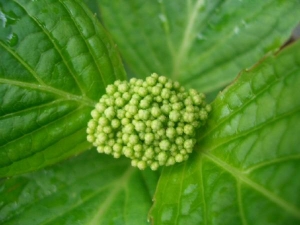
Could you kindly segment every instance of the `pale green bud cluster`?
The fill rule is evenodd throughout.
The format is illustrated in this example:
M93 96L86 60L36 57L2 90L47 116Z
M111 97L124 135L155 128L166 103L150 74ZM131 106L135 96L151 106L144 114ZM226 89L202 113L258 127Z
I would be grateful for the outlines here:
M192 151L196 141L195 137L196 131L206 120L211 107L205 103L205 95L193 89L186 91L178 82L174 82L167 78L153 74L144 80L133 78L129 81L115 81L114 84L108 85L105 93L96 105L95 109L91 112L92 118L88 123L87 134L88 132L87 140L94 145L99 153L111 154L116 158L124 155L132 160L131 164L141 169L148 167L155 171L159 166L167 166L186 160Z

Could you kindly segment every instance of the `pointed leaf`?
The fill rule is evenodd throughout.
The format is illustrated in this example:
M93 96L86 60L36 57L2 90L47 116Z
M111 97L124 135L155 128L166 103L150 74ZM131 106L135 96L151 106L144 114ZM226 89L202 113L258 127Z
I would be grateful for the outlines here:
M113 36L118 45L125 60L137 76L145 77L151 73L156 72L174 78L188 87L193 87L204 92L214 91L227 84L243 69L251 66L267 52L279 48L289 37L293 28L299 23L299 19L296 15L300 15L300 2L296 0L287 1L275 0L266 0L238 1L234 0L222 1L191 0L185 1L166 1L162 0L152 1L142 1L138 0L120 1L99 0L100 14L105 24Z
M125 79L125 73L118 54L113 43L96 19L81 1L73 1L69 0L57 1L46 0L42 1L32 1L20 0L12 1L0 0L0 96L0 176L7 176L38 169L90 148L90 144L86 140L85 127L90 116L90 112L95 103L103 93L106 85L117 79Z
M199 138L197 149L186 163L164 169L155 194L155 202L151 214L155 225L162 224L281 224L299 224L300 220L300 181L297 177L300 169L300 143L299 139L300 127L300 97L299 93L300 81L300 41L274 56L269 57L249 71L241 74L235 82L219 95L212 105L213 111L206 128Z
M65 162L37 172L19 176L0 182L1 187L0 194L0 224L5 225L28 224L32 225L49 224L71 225L78 224L90 224L105 225L109 224L140 225L147 224L147 215L151 202L152 196L158 176L151 171L146 171L142 172L130 166L130 162L124 158L116 160L109 156L101 156L95 151L89 151L80 156Z

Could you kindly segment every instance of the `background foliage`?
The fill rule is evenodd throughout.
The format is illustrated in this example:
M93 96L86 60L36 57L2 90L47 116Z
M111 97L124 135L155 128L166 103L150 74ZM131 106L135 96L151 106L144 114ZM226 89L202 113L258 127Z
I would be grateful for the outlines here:
M287 41L299 20L296 16L300 13L299 1L268 0L264 1L205 1L201 0L175 1L142 1L138 0L122 1L94 1L48 0L34 1L18 0L10 1L0 0L0 177L0 224L148 224L147 219L156 224L297 224L300 220L300 181L296 179L299 169L300 97L297 90L300 85L300 43L296 42L279 51L280 47ZM89 112L103 93L106 85L117 79L125 79L129 76L146 77L153 71L180 81L183 85L206 92L213 103L213 112L206 127L199 131L198 143L189 161L155 172L149 170L141 171L131 167L129 161L124 158L116 160L108 156L97 154L85 139L86 124L90 117Z

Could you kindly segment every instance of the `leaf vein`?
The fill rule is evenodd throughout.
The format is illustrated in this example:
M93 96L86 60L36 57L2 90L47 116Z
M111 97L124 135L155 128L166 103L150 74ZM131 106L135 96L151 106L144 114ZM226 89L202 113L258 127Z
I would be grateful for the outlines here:
M65 65L68 69L71 75L76 83L82 94L82 95L86 96L85 93L84 88L83 88L78 80L74 71L69 64L65 58L61 50L62 48L58 46L54 40L54 37L52 37L48 30L46 30L42 24L38 21L38 19L31 15L30 14L26 8L22 5L14 0L14 2L20 6L27 14L36 24L48 38L53 45L55 49L61 57L62 60Z
M203 152L204 155L213 162L220 167L227 171L234 177L247 185L252 188L259 193L263 195L268 199L276 204L291 214L296 218L300 219L300 209L299 209L294 205L281 198L281 197L276 195L269 190L260 185L249 178L243 173L239 171L235 168L220 159L209 152Z

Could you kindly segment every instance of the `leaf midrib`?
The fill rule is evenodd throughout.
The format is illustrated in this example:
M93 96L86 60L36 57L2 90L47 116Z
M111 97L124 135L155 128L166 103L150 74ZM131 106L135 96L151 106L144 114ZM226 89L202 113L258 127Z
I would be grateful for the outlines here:
M96 213L87 224L93 225L100 224L102 223L100 222L103 217L103 216L120 192L126 185L128 182L134 171L134 169L130 166L125 172L123 176L114 183L116 185L115 186L111 192L109 194L105 200L100 206L97 210L95 210Z
M186 29L185 29L182 41L179 47L179 49L175 56L173 64L172 79L177 79L180 73L180 69L182 65L183 61L193 42L192 39L194 39L194 35L192 35L195 24L199 10L204 3L204 1L202 0L197 0L197 1L194 5L193 9L188 18Z
M239 133L232 136L225 136L221 138L219 138L223 140L224 141L220 141L212 147L208 149L210 150L208 151L212 151L220 147L233 141L243 137L248 136L253 133L277 122L281 120L286 118L290 118L293 115L297 115L300 111L300 106L298 107L291 111L289 111L278 116L272 118L258 125L251 127L251 128Z
M61 48L59 47L51 36L51 35L48 30L45 29L40 23L37 19L38 18L33 17L23 5L16 1L13 1L22 8L26 13L36 24L42 31L47 37L53 45L55 50L57 51L61 58L64 64L67 68L75 82L77 86L83 95L85 96L84 88L80 85L80 83L77 78L75 73L63 55ZM23 62L22 64L24 64Z
M57 89L47 85L43 85L39 84L31 83L20 81L2 78L0 78L0 83L8 84L30 89L42 91L54 94L55 95L61 96L63 99L76 101L77 102L83 105L91 106L94 107L96 103L96 102L86 97L76 95Z
M289 71L289 73L282 77L278 77L276 76L278 75L274 74L273 80L263 87L258 91L256 93L251 90L253 94L249 97L248 95L248 99L243 102L242 101L242 106L238 108L238 109L231 113L227 116L218 121L216 126L213 127L208 130L201 136L199 140L203 140L205 137L210 136L216 130L236 115L244 109L250 104L261 96L271 88L280 82L284 83L284 80L290 77L291 73L295 75L295 71L298 71L298 69L294 69L294 70ZM216 99L212 104L213 110L218 108L220 106L215 104L221 97L222 96L226 95L227 92L231 91L230 89L226 89L218 95ZM224 104L223 98L221 102L220 100L219 103ZM245 72L246 74L244 75L250 75L247 73L252 73L250 72Z
M266 197L268 199L276 204L280 207L285 210L296 218L300 219L300 209L299 209L295 206L276 195L257 183L247 177L246 174L241 172L212 154L211 152L203 152L202 154L216 164L216 165L230 173L234 178L236 178L237 182L240 181L247 185Z

